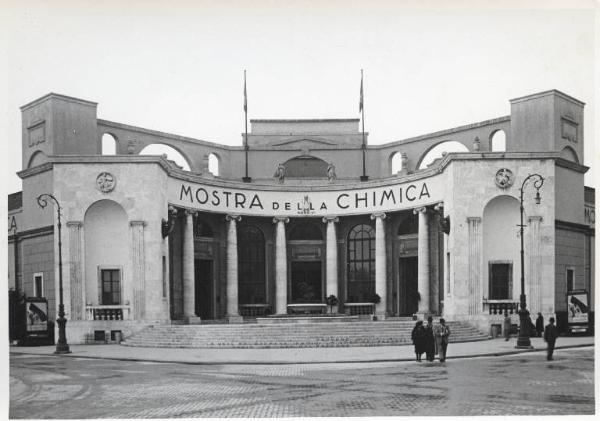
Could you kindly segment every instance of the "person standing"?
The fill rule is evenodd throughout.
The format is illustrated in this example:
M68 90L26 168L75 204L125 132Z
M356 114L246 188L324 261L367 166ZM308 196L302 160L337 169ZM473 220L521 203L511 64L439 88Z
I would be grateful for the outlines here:
M436 350L439 355L440 362L444 362L446 358L446 354L450 333L450 329L445 323L445 319L441 318L438 326L436 326L435 330Z
M536 328L537 336L541 338L544 330L544 319L541 313L538 313L538 316L536 320Z
M426 333L425 328L423 325L423 321L419 320L416 324L412 332L412 340L414 345L416 357L416 361L421 362L422 360L422 355L425 351L425 337Z
M433 329L433 319L430 315L427 320L427 324L425 327L425 342L424 340L425 347L425 351L427 360L431 362L434 361L435 355L435 341Z
M503 327L502 327L504 338L505 336L505 341L509 341L510 337L511 323L511 319L506 310L504 313Z
M547 361L553 360L553 352L555 347L555 343L558 336L558 330L554 324L555 320L552 316L551 318L550 316L549 323L545 328L544 339L547 343Z

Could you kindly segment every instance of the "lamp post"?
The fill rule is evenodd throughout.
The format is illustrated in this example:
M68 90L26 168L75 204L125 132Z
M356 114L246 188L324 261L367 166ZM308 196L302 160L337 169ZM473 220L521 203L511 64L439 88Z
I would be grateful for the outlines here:
M38 204L43 210L48 204L46 197L52 200L56 204L58 219L58 239L59 261L59 307L57 323L59 328L59 337L57 342L55 354L65 354L71 352L67 343L66 336L66 322L63 299L62 264L62 253L61 230L61 206L55 197L50 194L42 194L37 197Z
M538 174L530 174L523 182L520 191L520 252L521 274L521 288L519 317L520 319L520 328L516 348L532 348L529 336L529 327L528 318L529 312L526 308L526 299L524 287L524 230L523 215L524 211L523 200L525 186L531 178L533 182L533 185L536 190L535 200L536 204L540 204L541 200L539 191L544 182L544 178Z

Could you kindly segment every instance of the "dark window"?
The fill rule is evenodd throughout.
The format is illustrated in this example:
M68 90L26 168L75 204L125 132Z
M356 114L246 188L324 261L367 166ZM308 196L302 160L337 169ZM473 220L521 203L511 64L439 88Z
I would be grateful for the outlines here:
M489 299L512 299L512 263L490 263L489 268Z
M290 232L289 236L289 240L322 240L322 233L320 229L314 224L310 223L300 223L293 228Z
M37 297L43 297L43 275L41 274L35 274L34 277L34 296Z
M239 301L240 304L266 304L265 248L265 243L264 236L261 230L254 226L242 226L238 231L238 245Z
M162 296L165 297L167 296L167 267L166 256L162 256Z
M102 293L102 305L120 305L120 270L116 269L103 269L101 271Z
M303 156L290 159L284 164L286 169L285 177L302 177L313 178L327 177L327 171L328 163L318 158L307 156Z
M567 269L566 272L566 277L567 291L573 291L574 283L574 270L572 269Z
M213 236L213 232L210 226L200 219L196 218L194 218L194 237L208 237L212 238Z
M419 233L418 232L418 214L411 213L403 219L399 225L397 235L415 234Z
M347 254L348 276L348 302L370 302L375 292L375 234L374 229L369 225L361 224L353 227L348 236Z

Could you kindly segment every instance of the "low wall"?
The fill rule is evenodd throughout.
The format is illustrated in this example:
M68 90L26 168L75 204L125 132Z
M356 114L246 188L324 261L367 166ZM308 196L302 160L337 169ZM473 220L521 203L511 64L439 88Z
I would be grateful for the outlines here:
M112 331L121 331L122 339L126 339L147 327L154 325L170 324L170 321L142 321L120 320L97 320L83 321L78 320L74 321L68 321L66 327L67 342L70 344L84 344L93 341L95 331L102 331L110 333ZM55 332L55 338L58 338L58 330L56 327ZM108 340L111 340L109 335Z

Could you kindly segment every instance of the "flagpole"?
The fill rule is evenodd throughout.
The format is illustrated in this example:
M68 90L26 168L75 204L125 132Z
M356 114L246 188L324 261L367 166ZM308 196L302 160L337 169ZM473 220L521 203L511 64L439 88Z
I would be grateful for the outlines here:
M366 143L365 139L364 120L364 108L363 85L363 69L361 69L361 77L360 100L360 109L362 117L361 119L362 129L362 169L363 167L362 175L360 178L361 181L367 181L368 177L366 174Z
M245 134L244 138L245 160L245 176L242 178L243 182L250 182L252 178L248 176L248 148L249 150L248 141L248 126L247 107L247 103L246 80L246 71L244 68L244 101L245 123Z

